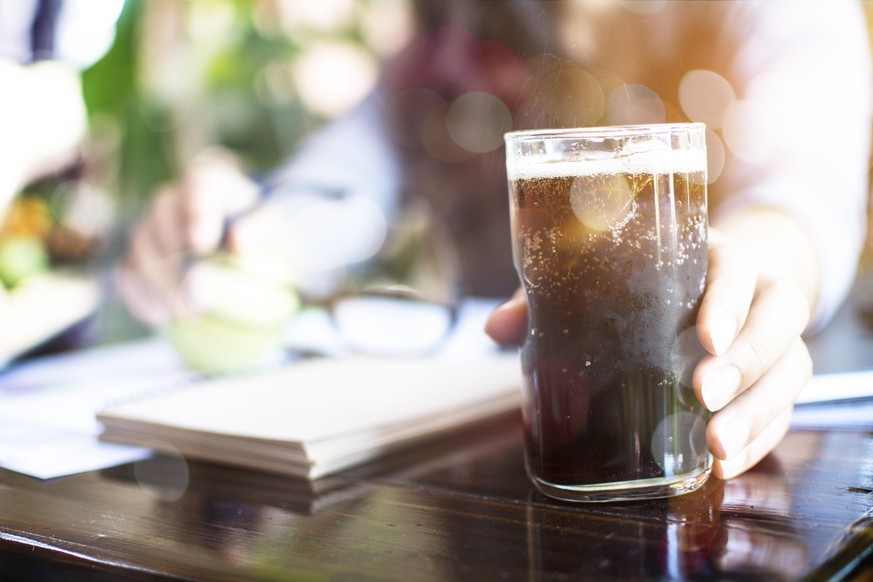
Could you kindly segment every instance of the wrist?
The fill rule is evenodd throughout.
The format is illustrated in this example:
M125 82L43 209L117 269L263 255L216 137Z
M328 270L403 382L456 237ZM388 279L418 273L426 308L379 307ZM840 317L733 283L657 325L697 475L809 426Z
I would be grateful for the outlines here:
M804 295L810 307L810 311L814 312L818 297L818 285L819 271L818 258L812 238L804 226L786 211L778 208L761 206L748 208L734 213L713 225L714 229L731 244L742 250L751 261L761 281L778 282L792 284Z

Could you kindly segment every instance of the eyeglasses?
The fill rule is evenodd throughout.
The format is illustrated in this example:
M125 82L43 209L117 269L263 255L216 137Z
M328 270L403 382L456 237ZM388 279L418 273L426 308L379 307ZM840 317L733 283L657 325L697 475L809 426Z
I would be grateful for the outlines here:
M329 309L330 319L343 344L352 351L367 355L391 357L410 357L427 355L437 351L447 339L457 323L458 310L455 304L430 300L415 290L404 286L396 285L388 287L373 289L353 295L339 297L332 302Z

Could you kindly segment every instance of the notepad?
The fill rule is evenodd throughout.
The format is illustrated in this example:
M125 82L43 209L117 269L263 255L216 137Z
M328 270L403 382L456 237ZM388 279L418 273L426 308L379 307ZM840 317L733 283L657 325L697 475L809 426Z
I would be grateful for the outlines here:
M104 428L100 440L180 453L189 458L272 472L314 480L440 434L518 409L521 377L518 353L495 351L489 354L463 359L424 358L388 359L354 357L302 360L256 374L210 379L173 387L106 408L97 416Z

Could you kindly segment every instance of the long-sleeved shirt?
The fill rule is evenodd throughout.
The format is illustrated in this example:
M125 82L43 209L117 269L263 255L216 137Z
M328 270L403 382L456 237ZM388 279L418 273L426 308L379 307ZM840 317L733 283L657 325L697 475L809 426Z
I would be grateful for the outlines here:
M603 3L524 1L520 2L421 1L423 27L397 61L388 64L381 93L307 142L285 170L283 183L291 189L309 179L327 181L333 191L370 197L390 218L403 194L425 197L438 218L449 223L458 253L463 291L496 296L510 293L518 282L511 261L505 175L500 145L487 149L493 133L510 129L695 120L708 123L711 216L714 222L751 206L772 206L789 212L808 230L819 257L818 302L811 327L818 327L829 319L849 290L865 235L871 124L871 62L861 4L852 0L830 2L798 1ZM342 233L342 243L355 250L382 225L361 224Z

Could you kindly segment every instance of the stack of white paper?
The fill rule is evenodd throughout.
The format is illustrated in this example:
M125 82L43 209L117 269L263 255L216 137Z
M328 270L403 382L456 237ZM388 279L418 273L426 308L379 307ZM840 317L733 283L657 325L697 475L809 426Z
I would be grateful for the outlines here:
M178 452L187 457L315 479L407 445L411 441L518 409L520 373L517 353L492 352L483 357L449 361L441 358L393 359L360 358L318 359L295 363L263 373L203 381L166 390L111 407L97 417L104 425L103 440Z

